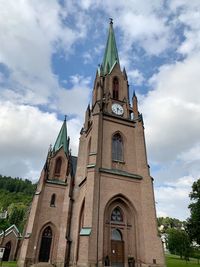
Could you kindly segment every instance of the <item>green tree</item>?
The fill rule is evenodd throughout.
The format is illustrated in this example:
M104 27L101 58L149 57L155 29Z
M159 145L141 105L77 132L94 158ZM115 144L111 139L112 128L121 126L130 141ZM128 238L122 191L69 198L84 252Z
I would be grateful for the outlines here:
M36 188L36 184L32 184L32 182L28 180L23 180L19 178L13 178L0 175L0 212L8 211L8 217L3 219L0 219L0 231L2 230L6 230L7 228L13 224L17 224L16 225L21 232L22 232L25 221L25 215L31 201Z
M170 252L170 253L180 255L181 258L189 259L190 249L190 240L188 234L183 230L172 228L167 231L168 236L167 239L167 246Z
M200 179L197 180L197 181L193 183L192 187L192 191L189 196L192 202L189 206L190 212L190 217L187 222L187 230L191 240L195 241L199 246L200 244Z
M167 217L161 217L157 218L157 220L159 229L162 225L161 233L166 233L167 230L172 228L179 229L185 228L186 222L184 221L180 221L179 219Z

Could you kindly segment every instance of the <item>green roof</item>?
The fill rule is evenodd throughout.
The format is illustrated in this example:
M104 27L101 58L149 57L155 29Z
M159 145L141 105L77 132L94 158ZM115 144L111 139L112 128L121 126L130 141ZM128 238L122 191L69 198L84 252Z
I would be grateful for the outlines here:
M67 135L67 130L66 121L66 117L65 119L59 133L55 143L53 149L54 152L58 151L62 146L66 154L68 154L69 143L69 139Z
M116 63L120 64L119 63L119 60L117 48L115 38L113 27L113 23L111 19L108 37L105 51L104 55L103 64L102 62L103 74L111 73L110 72L113 68Z

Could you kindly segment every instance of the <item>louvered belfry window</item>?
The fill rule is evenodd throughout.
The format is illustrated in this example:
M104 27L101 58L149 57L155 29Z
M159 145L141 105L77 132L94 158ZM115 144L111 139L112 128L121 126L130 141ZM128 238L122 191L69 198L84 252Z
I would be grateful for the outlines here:
M112 160L117 161L123 161L123 141L121 135L118 133L117 133L113 136L112 141Z
M119 82L117 77L116 76L113 80L113 99L114 99L118 100L119 98Z
M59 157L56 161L55 168L55 175L58 176L59 176L61 171L62 159L60 158Z

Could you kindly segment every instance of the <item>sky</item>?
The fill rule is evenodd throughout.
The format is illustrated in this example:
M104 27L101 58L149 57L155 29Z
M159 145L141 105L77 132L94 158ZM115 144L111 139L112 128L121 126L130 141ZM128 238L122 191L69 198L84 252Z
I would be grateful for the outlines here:
M115 34L119 55L121 68L125 67L128 75L131 96L135 89L139 102L139 110L143 114L148 157L151 168L151 174L154 178L157 215L174 217L183 220L189 217L188 206L192 183L200 177L200 4L199 0L161 0L157 1L147 0L108 1L104 0L81 0L77 1L69 0L0 0L0 174L5 175L26 178L37 181L44 163L49 146L54 143L60 129L65 113L68 117L68 133L71 139L72 154L77 155L80 130L83 124L84 114L87 106L90 102L94 79L98 65L102 63L108 33L109 17L113 18Z

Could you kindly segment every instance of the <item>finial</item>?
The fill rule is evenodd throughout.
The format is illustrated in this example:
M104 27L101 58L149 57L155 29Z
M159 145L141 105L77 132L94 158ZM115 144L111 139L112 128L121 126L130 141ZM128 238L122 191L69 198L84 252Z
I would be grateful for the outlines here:
M113 24L113 19L111 18L109 18L110 22L110 24Z

